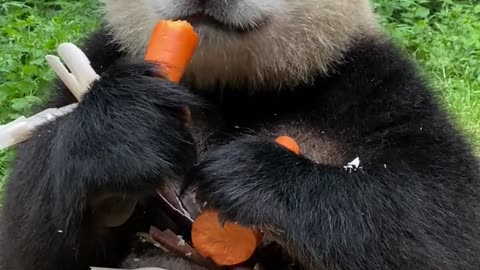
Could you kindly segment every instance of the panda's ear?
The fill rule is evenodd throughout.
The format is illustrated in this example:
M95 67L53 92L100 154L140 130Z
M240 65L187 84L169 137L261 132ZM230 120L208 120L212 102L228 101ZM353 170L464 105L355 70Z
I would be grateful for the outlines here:
M107 228L118 227L126 223L133 214L137 205L139 198L132 195L118 194L102 194L101 196L97 196L89 200L89 206L92 216L92 220L94 220L97 228Z

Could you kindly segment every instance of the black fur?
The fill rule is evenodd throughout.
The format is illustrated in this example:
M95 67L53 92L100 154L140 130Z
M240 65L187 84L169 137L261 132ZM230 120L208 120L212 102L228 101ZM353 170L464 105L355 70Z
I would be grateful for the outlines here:
M102 76L73 113L40 129L33 138L20 147L6 192L2 229L2 269L21 270L87 269L91 265L117 266L128 252L130 236L149 225L149 201L142 202L130 222L120 228L98 231L88 201L102 194L148 195L157 186L187 174L185 185L196 189L200 199L221 212L224 218L261 227L309 269L341 269L348 270L393 269L478 269L480 261L478 162L471 152L470 147L445 115L414 66L389 41L360 38L331 76L318 78L313 85L303 85L289 91L278 92L266 89L234 89L206 94L200 89L192 89L195 95L182 88L151 76L152 66L121 61L121 56L103 48L108 36L90 44L88 52ZM299 157L273 142L278 135L290 135L299 140L303 153ZM183 106L200 104L200 100L207 100L208 109L193 109L193 129L189 130L179 118ZM361 169L349 170L342 167L357 156L361 161ZM194 142L208 150L197 165ZM334 162L316 158L328 147ZM306 139L300 139L305 134L312 134ZM123 248L112 248L117 243ZM333 141L334 145L321 145Z
M106 232L98 230L93 211L86 201L105 195L120 197L136 195L141 196L154 193L156 187L167 181L171 181L188 171L196 158L194 141L179 116L185 106L196 106L192 96L182 88L165 80L152 76L154 70L153 65L145 63L137 64L122 60L106 69L99 81L95 82L74 112L40 128L33 137L22 145L13 166L12 176L7 186L3 211L4 217L2 247L9 246L2 260L4 269L83 269L95 264L115 265L120 258L116 255L126 253L129 248L124 244L125 238L131 237L131 233L122 228ZM95 52L93 60L100 56L109 65L110 56ZM94 47L103 47L95 42ZM85 51L92 52L93 46Z

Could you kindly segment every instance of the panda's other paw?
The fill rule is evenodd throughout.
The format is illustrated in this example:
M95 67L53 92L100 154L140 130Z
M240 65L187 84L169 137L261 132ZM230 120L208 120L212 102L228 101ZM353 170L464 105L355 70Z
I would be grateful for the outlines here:
M247 136L218 147L207 153L200 163L191 171L186 180L185 187L196 192L197 200L204 208L216 210L222 219L237 222L246 225L274 225L279 223L279 219L285 214L287 204L283 195L286 192L291 192L292 180L287 172L298 160L299 156L278 145L272 140L254 136Z

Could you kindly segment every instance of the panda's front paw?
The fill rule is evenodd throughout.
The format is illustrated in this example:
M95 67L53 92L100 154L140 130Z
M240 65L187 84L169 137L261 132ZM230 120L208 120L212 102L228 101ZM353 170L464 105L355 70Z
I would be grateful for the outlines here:
M291 180L287 172L298 160L298 156L286 149L276 144L273 140L252 136L248 136L218 147L207 153L200 163L194 168L187 178L186 186L196 192L198 200L206 208L216 210L222 219L238 222L245 225L259 225L277 223L274 221L280 217L280 212L285 212L286 202L281 194L291 191Z

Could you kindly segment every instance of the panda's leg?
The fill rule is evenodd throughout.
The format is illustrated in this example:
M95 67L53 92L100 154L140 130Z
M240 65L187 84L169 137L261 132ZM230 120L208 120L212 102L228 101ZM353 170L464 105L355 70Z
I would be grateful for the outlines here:
M112 266L119 262L127 245L126 239L133 232L124 226L118 226L128 219L139 202L166 181L173 181L190 167L196 158L195 147L190 133L180 115L184 107L194 105L193 97L184 90L164 80L153 77L153 67L143 63L138 64L123 62L114 65L97 81L72 113L43 126L33 134L32 138L21 146L14 161L11 175L6 187L2 213L0 265L2 269L17 270L31 269L40 270L54 270L58 269L85 270L90 266Z

